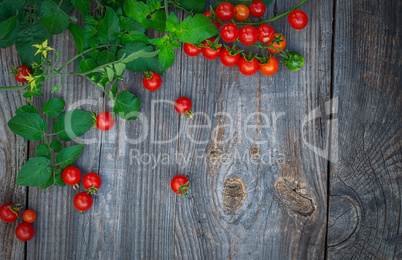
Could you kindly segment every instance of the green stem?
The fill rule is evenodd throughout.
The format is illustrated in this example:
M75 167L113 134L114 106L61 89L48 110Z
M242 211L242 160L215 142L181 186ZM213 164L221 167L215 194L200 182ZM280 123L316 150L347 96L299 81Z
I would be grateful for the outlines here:
M299 7L308 1L309 0L304 0L297 5L288 11L277 16L271 19L266 20L256 23L250 23L240 22L236 24L238 25L260 25L265 23L274 22L280 18L287 15L291 12Z
M164 0L164 6L165 4L164 8L165 8L166 19L168 19L169 15L168 8L168 0Z
M21 86L19 86L2 87L0 87L0 91L15 90L23 90L27 88L28 86L29 88L29 84Z

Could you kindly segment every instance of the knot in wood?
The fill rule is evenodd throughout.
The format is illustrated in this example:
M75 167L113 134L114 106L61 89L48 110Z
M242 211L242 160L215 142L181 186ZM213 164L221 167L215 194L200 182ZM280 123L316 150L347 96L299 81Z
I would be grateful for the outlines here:
M260 153L260 149L254 144L251 148L250 150L250 154L251 156L254 160L258 160L259 158Z
M224 183L222 195L224 207L232 213L236 212L243 204L246 197L247 197L246 188L243 181L240 178L232 176Z
M215 164L219 162L219 161L222 157L223 152L219 148L215 147L211 149L210 148L209 155L210 161Z

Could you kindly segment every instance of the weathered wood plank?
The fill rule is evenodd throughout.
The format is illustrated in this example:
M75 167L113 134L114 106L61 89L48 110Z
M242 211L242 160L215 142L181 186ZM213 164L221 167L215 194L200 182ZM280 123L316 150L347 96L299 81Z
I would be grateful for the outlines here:
M0 148L0 205L6 203L21 204L25 210L26 204L26 200L27 188L15 185L18 172L27 158L28 143L21 138L17 136L9 130L7 123L15 114L15 110L19 107L27 103L20 92L0 92ZM20 243L15 236L15 229L18 224L22 222L22 218L19 218L15 223L5 223L0 220L0 259L24 259L25 255L25 243ZM1 66L0 83L1 86L15 86L18 82L9 74L12 70L11 64L17 67L20 63L15 48L0 49L0 68Z
M402 133L401 110L402 106L401 91L401 32L400 25L401 1L378 2L370 1L336 1L335 45L334 62L334 96L339 102L334 107L338 127L333 127L331 139L339 141L339 149L333 149L331 168L329 211L328 255L329 259L398 259L402 258L401 235L401 169L402 165L401 144Z

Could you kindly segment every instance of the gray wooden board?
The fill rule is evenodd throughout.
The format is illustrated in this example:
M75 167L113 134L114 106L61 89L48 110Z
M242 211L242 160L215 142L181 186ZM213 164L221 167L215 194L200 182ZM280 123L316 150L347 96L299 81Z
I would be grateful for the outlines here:
M121 86L143 99L140 116L135 122L117 119L115 128L108 132L92 130L81 139L87 146L75 164L85 174L92 171L101 174L103 185L95 199L93 209L80 216L71 203L76 192L70 187L52 187L45 191L15 186L15 178L27 155L33 156L37 143L24 141L10 132L6 125L17 107L26 103L19 92L0 93L2 113L0 117L1 136L0 149L1 202L21 202L37 212L38 219L33 223L37 236L25 246L14 238L15 224L1 223L0 259L45 259L322 259L326 253L326 239L329 259L369 258L388 259L401 257L401 248L396 244L400 235L401 107L400 88L400 31L397 24L400 7L394 0L382 6L336 1L335 36L332 31L333 1L311 1L300 8L308 13L310 21L307 28L298 32L290 28L285 17L277 23L277 30L286 36L288 49L300 51L306 59L305 67L299 72L290 72L281 63L278 73L271 78L259 74L249 77L242 76L236 69L223 67L218 60L211 61L201 57L188 57L180 50L176 51L177 59L164 78L162 88L152 93L142 88L142 74L126 72ZM80 77L65 77L63 86L57 94L48 94L34 101L39 108L48 97L63 97L69 109L84 109L98 112L111 109L107 100L94 85ZM66 61L77 53L70 36L67 32L53 37L50 45L62 51L61 62ZM192 98L195 121L182 118L174 111L172 102L182 95ZM13 80L7 75L9 63L17 64L15 48L1 50L1 85L13 85ZM185 200L170 190L170 179L179 173L188 176L192 187ZM265 15L272 17L275 9L283 11L295 6L295 1L274 1ZM57 79L50 79L43 88L48 90L59 84ZM331 163L329 174L327 157L334 159L336 152L340 160ZM335 67L331 67L331 52L334 48ZM375 53L371 51L385 43L386 47ZM328 176L330 176L330 194L328 206ZM72 64L66 69L72 72L76 67ZM334 90L331 95L331 70ZM372 35L365 33L368 27L372 29Z
M338 149L332 149L332 157L338 159L331 163L329 211L328 254L330 259L402 259L401 214L401 175L402 171L401 140L402 136L401 121L402 104L401 85L401 1L388 1L379 3L372 1L337 1L336 7L334 68L334 96L338 101L338 106L332 109L338 112L333 116L337 120L338 128L333 127L331 138L339 143Z

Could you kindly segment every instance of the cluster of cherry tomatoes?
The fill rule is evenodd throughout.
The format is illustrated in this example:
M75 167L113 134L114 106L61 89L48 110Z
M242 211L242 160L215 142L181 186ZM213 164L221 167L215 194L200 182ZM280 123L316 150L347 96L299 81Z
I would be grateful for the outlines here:
M218 28L223 24L219 21L231 21L223 25L220 31L220 38L224 41L230 43L234 42L233 46L222 45L217 38L210 38L199 44L195 45L186 42L183 47L184 52L190 56L196 56L201 53L206 59L215 59L219 57L223 65L230 67L238 66L239 71L246 76L254 75L259 70L265 75L271 76L277 72L279 65L278 59L272 55L265 55L265 51L262 58L255 55L241 55L242 51L235 48L238 41L247 46L255 46L265 49L274 54L278 54L285 50L286 44L286 40L283 35L274 31L273 27L267 24L260 24L257 28L251 25L245 25L239 29L235 23L234 18L241 22L246 20L250 14L255 17L259 17L263 16L266 10L265 4L260 0L253 0L248 7L242 4L235 6L228 2L224 2L218 5L215 12L208 11L203 15L214 17L214 24ZM304 60L303 56L297 52L284 52L280 55L284 57L283 61L288 69L294 71L298 70L303 66ZM303 29L308 24L308 17L302 10L294 10L289 14L288 19L290 25L297 30ZM255 45L258 41L264 45Z
M36 220L36 213L32 210L29 209L24 211L23 216L24 223L20 223L15 230L15 234L18 239L22 241L28 241L33 238L35 233L34 229L31 224ZM0 208L0 218L3 222L10 223L15 222L19 217L20 212L21 208L19 205L15 205L10 203L5 203Z
M79 210L81 214L82 213L88 210L92 207L93 203L93 197L89 194L96 194L102 184L101 177L97 174L92 172L85 175L82 181L82 183L87 192L81 192L77 194L74 198L74 204L75 208ZM64 182L68 185L72 185L76 189L79 185L80 180L82 175L80 170L74 166L70 166L65 168L62 174L62 178Z

